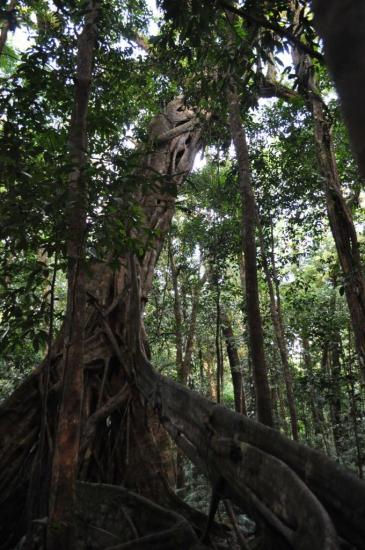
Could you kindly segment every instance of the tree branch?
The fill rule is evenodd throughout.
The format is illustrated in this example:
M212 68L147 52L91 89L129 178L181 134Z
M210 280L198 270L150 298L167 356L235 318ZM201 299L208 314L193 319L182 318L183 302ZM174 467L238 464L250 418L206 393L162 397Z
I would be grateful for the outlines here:
M275 97L283 99L290 101L298 98L302 98L301 94L290 88L275 81L270 80L262 76L258 91L260 97L265 98L270 98Z
M265 18L261 18L251 14L244 9L235 7L225 0L217 0L217 5L230 12L236 15L262 27L274 31L277 35L287 39L300 50L321 62L323 64L325 63L323 55L311 47L304 43L295 35L291 31L284 27L282 27L278 24L270 21Z

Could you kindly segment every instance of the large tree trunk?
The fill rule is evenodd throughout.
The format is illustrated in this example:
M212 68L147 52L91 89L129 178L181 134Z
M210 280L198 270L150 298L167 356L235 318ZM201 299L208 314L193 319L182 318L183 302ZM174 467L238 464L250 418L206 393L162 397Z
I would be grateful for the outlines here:
M135 347L136 324L140 322L136 315L136 306L131 299L131 257L120 258L120 269L114 272L106 262L95 265L87 285L88 304L86 312L84 366L85 382L83 406L83 418L79 469L82 478L95 481L121 483L166 504L169 495L166 489L166 475L170 470L170 455L165 436L151 410L146 417L145 406L134 389L134 370L129 351ZM141 288L141 306L146 302L152 283L154 268L173 215L176 192L191 168L200 144L200 131L195 113L185 108L182 98L178 98L166 106L166 112L156 117L151 125L151 141L154 145L154 151L146 156L141 169L136 176L136 182L151 182L146 193L137 193L136 198L145 214L140 239L145 239L146 249L136 266ZM10 547L21 536L25 521L25 508L24 503L32 463L37 451L40 423L40 381L46 364L42 364L14 393L0 408L0 510L0 538L4 548ZM60 376L64 343L64 330L53 347L48 402L48 453L50 452L54 435L56 412L62 385ZM157 452L156 441L166 449L165 453Z
M172 187L179 185L190 168L199 144L199 130L193 113L183 110L182 100L168 105L168 112L154 124L156 149L149 157L139 175L144 182L157 173L165 177L156 178L148 192L138 198L145 214L144 229L158 229L142 257L137 260L132 256L122 257L120 269L115 273L106 262L96 265L88 287L89 300L86 319L84 367L85 375L84 421L81 442L80 476L90 480L124 484L166 505L171 505L164 475L165 469L155 443L157 438L162 443L163 435L153 411L158 411L160 421L188 456L213 479L223 478L229 495L271 525L294 549L333 550L338 548L333 522L343 538L361 547L365 536L364 517L365 485L342 470L321 454L289 440L267 427L226 409L159 375L154 371L143 352L143 330L140 326L140 314L152 283L153 270L174 210L174 198L170 192ZM0 409L0 436L1 440L0 477L1 540L4 548L11 548L22 533L22 515L30 468L36 451L40 425L39 382L43 366L30 376ZM54 418L60 391L59 370L62 358L63 338L62 333L52 349L51 385L48 399L50 444L54 431ZM144 398L150 405L146 419ZM163 129L157 132L160 121Z
M245 267L246 311L249 331L250 351L252 355L253 371L255 386L258 420L273 427L273 417L270 392L264 348L264 343L260 309L257 273L256 240L255 234L257 215L256 204L252 184L247 142L245 133L241 118L239 97L235 89L228 89L227 95L229 112L229 122L237 159L239 174L239 182L242 201L242 209L243 243Z

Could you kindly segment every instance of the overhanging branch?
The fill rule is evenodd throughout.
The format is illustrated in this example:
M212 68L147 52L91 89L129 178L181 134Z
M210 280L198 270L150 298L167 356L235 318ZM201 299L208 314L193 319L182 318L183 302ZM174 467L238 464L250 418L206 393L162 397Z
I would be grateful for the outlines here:
M311 55L311 57L316 59L324 65L324 56L313 48L303 42L294 34L288 29L266 19L251 14L242 8L238 8L232 5L227 0L217 0L217 5L226 10L244 19L261 27L274 31L279 36L285 38L303 52Z

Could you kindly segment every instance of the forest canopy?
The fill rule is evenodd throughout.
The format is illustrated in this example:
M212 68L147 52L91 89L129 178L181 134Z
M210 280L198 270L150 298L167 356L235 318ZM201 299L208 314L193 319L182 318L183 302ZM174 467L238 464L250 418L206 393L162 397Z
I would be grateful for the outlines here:
M364 237L365 117L362 101L365 84L364 37L365 9L317 0L264 1L88 0L3 0L0 9L0 549L129 548L362 549L364 545L365 483L365 326Z

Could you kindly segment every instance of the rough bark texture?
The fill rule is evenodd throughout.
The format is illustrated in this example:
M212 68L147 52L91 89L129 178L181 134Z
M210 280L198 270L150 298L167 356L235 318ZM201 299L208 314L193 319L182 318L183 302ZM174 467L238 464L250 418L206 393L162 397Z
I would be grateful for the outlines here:
M146 359L141 356L138 362L141 366L137 373L137 383L144 395L152 395L160 414L161 421L177 443L197 466L209 474L212 479L222 478L226 481L229 494L254 515L258 514L287 539L293 548L338 548L338 541L334 533L333 522L341 536L361 549L365 534L365 527L362 520L365 512L365 484L341 469L323 454L288 439L274 430L215 404L167 379L155 373Z
M364 101L365 79L365 5L362 1L346 0L312 0L315 17L315 21L318 31L324 42L326 61L332 75L341 100L344 116L363 177L365 177L365 118Z
M144 403L133 388L133 362L130 355L136 344L136 331L140 327L135 305L131 300L131 259L127 256L120 259L120 269L114 272L106 262L95 265L87 287L88 301L85 328L83 424L81 441L80 478L95 481L122 484L168 505L171 495L166 489L166 475L174 481L169 443L152 410L146 412ZM141 290L141 306L146 302L152 282L154 268L174 211L174 204L177 191L192 166L195 156L200 147L200 128L194 112L186 109L182 99L178 98L169 104L164 113L156 117L151 125L151 141L148 155L144 155L142 167L136 175L136 189L142 181L147 191L136 193L136 199L145 213L140 239L146 241L146 251L136 264ZM41 412L40 407L40 380L44 368L42 364L14 393L0 408L0 510L0 539L4 548L9 548L25 528L25 500L31 466L37 450ZM56 411L62 385L60 376L64 343L62 332L53 347L48 404L48 429L50 445L54 436ZM174 129L180 128L181 133L175 131L172 139L157 139ZM124 387L128 380L131 386L127 393Z
M68 284L66 313L64 329L64 343L62 367L62 395L59 406L57 426L55 435L50 492L48 533L47 540L47 548L54 549L71 548L75 546L74 514L76 499L76 487L84 382L83 358L84 354L84 331L86 308L86 282L84 265L85 253L87 198L87 187L84 173L87 161L87 122L88 104L91 87L98 9L98 2L90 2L83 29L78 40L77 65L75 79L75 93L73 110L70 126L69 149L72 169L69 177L68 190L67 220L68 224L67 249L68 266L67 277Z
M237 159L239 172L239 181L242 205L243 247L244 251L245 269L246 307L250 341L250 350L252 355L253 371L255 386L258 420L272 427L273 419L270 392L264 350L264 344L261 317L259 305L259 299L256 258L256 246L255 233L257 216L255 199L252 186L251 175L246 136L241 119L239 98L235 90L230 89L227 93L229 112L229 122Z

